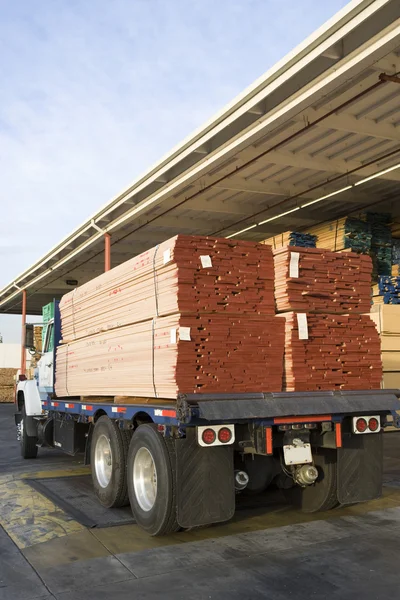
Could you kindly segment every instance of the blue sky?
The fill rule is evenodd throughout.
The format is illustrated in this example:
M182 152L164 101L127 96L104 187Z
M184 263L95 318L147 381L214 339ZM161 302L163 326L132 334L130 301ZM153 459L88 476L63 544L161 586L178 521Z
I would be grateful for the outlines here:
M0 0L0 75L2 83L0 98L0 164L2 217L0 221L0 288L20 273L177 143L206 120L347 3L341 0L185 0ZM6 341L17 341L19 334L14 318L0 316L0 329Z

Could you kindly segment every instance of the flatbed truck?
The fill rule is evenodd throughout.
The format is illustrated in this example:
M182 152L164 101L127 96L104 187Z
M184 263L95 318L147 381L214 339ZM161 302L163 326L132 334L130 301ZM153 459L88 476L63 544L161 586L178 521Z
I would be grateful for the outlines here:
M23 458L35 458L40 447L52 447L73 455L83 452L85 464L90 464L95 494L102 505L109 508L130 505L137 524L152 535L162 535L185 529L226 521L233 517L237 493L264 493L272 486L280 488L289 502L306 512L330 510L337 506L367 501L379 497L382 489L383 432L388 425L400 428L400 392L396 390L339 391L325 392L238 393L180 395L174 400L134 398L122 403L87 397L56 397L54 390L56 373L57 345L61 337L59 303L54 301L53 318L47 321L43 352L32 380L21 377L16 389L16 424ZM25 345L29 348L33 346L32 326L27 325Z

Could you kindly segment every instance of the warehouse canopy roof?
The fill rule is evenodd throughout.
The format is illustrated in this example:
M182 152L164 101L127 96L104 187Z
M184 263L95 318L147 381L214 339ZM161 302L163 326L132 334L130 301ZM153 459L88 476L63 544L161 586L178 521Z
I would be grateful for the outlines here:
M232 236L258 241L288 229L305 229L310 225L367 209L390 211L400 216L400 78L400 2L396 0L354 0L302 44L259 79L223 110L130 186L101 209L0 292L0 312L21 313L21 289L27 289L29 314L40 314L42 305L70 290L75 281L81 284L103 271L104 232L111 234L113 266L178 233Z

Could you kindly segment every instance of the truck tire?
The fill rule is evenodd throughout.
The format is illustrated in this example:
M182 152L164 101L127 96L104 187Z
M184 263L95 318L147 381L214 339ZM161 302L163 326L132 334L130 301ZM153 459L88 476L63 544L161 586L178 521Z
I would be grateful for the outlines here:
M176 466L174 441L159 434L156 427L152 424L143 424L137 428L132 437L129 450L128 461L128 485L129 497L132 511L137 524L152 536L165 535L178 531L176 499Z
M337 495L337 451L332 449L318 449L318 454L313 455L315 465L319 474L315 483L304 488L297 485L291 488L283 490L287 500L296 507L307 513L317 512L330 510L337 506L338 502Z
M29 459L36 458L38 453L37 438L36 436L28 436L27 432L26 423L27 416L26 415L25 406L23 405L21 410L22 416L21 422L20 424L21 454L24 459Z
M131 435L129 431L121 430L115 422L104 415L97 420L94 429L91 444L90 460L92 477L95 493L101 504L107 508L114 508L128 505L129 501L127 492L126 469L127 457L130 439Z

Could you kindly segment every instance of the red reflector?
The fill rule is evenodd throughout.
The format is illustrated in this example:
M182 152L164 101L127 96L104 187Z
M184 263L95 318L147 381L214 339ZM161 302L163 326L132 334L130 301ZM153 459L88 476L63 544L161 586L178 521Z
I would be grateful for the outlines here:
M357 431L361 432L361 433L365 432L368 426L367 421L363 418L358 418L356 422L356 427Z
M221 443L226 443L230 441L232 437L232 433L230 429L225 427L223 428L221 428L218 433L218 438Z
M368 428L369 426L370 431L374 432L378 430L379 426L379 423L377 419L373 417L374 418L369 419Z
M214 430L209 428L207 429L205 429L202 434L202 439L205 444L211 444L215 441L216 437L216 434Z

